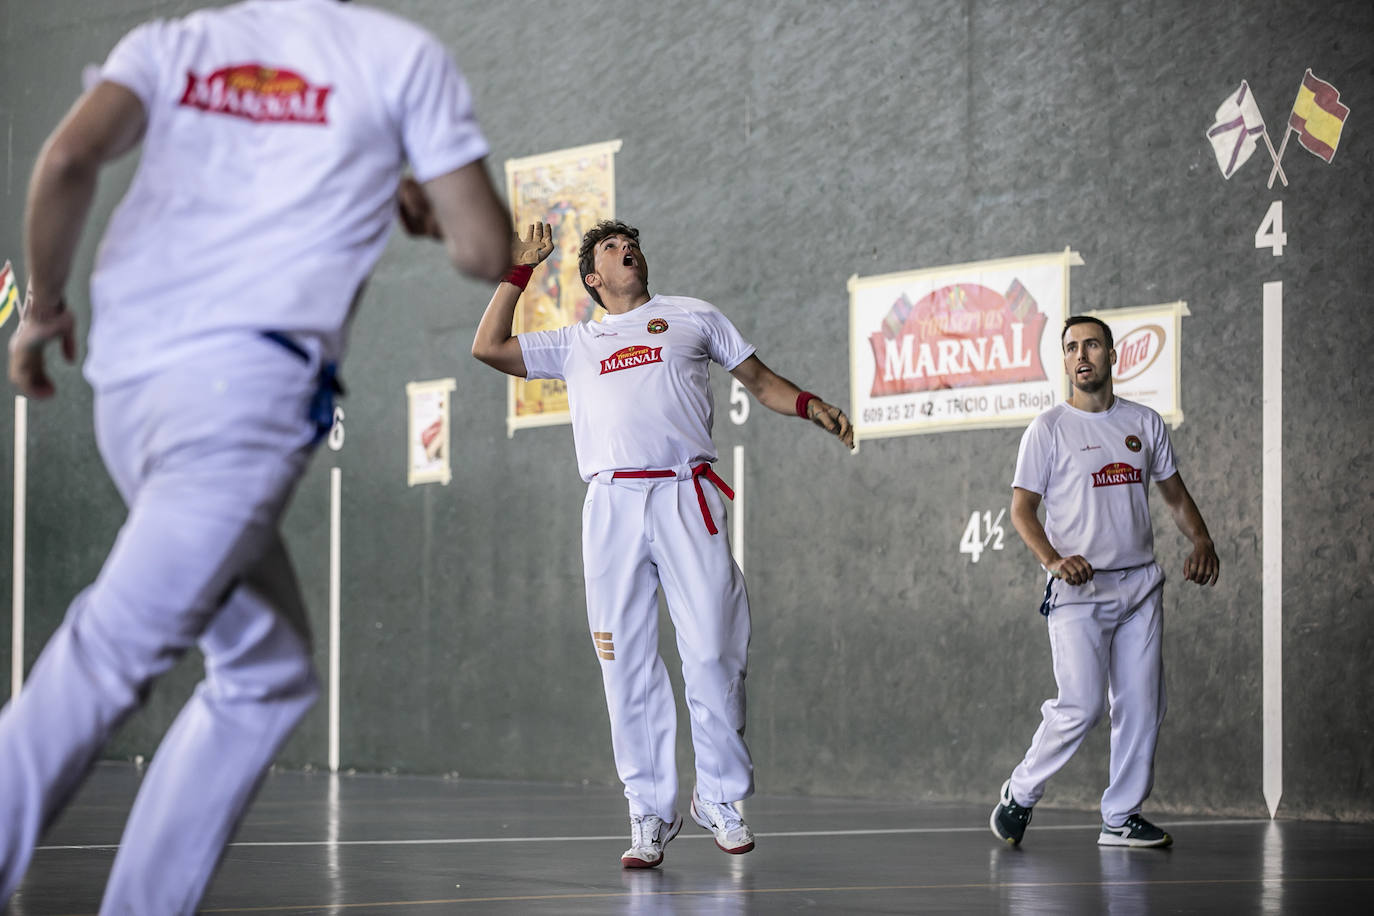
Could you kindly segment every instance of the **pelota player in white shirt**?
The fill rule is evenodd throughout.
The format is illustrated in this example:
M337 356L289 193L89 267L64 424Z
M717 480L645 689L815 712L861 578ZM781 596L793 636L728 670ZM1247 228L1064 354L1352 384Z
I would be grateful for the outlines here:
M605 220L583 237L579 268L585 287L606 310L605 320L512 337L513 312L530 270L553 251L550 227L536 224L514 246L512 271L494 294L473 341L473 356L517 378L565 378L580 474L589 484L583 511L583 552L588 615L608 704L616 764L630 807L631 845L620 860L625 868L655 867L683 822L677 811L678 780L675 763L676 711L666 668L658 652L657 589L662 587L674 622L691 722L697 772L690 813L726 853L751 851L755 838L734 804L753 793L753 766L745 741L745 679L750 623L744 580L730 553L721 491L733 495L710 468L717 455L711 439L712 403L708 364L718 362L768 408L809 418L853 448L853 431L844 413L776 375L763 364L725 316L707 302L685 297L649 295L647 266L635 228Z
M487 145L474 119L467 85L441 45L421 29L391 14L327 0L254 0L136 27L111 52L97 85L82 97L48 140L36 164L25 215L29 300L9 345L11 382L33 398L55 393L43 364L45 344L58 340L68 361L75 355L74 321L63 300L73 257L103 165L142 143L141 165L104 235L92 282L93 315L86 374L94 389L97 444L130 512L96 582L77 597L20 691L0 714L0 910L18 887L40 833L75 790L112 731L142 701L151 683L193 645L204 654L206 675L160 744L133 806L107 884L101 913L180 914L194 911L270 760L317 696L305 610L277 524L320 432L332 422L332 365L343 353L348 316L395 218L398 179L407 160L432 205L416 229L438 222L458 269L494 281L507 268L509 221L484 169Z
M1047 616L1058 696L1042 704L1042 721L1025 755L1004 786L989 823L995 836L1018 845L1049 779L1066 763L1105 710L1111 710L1110 781L1101 801L1103 823L1097 843L1106 846L1168 846L1173 838L1139 814L1152 786L1156 740L1165 709L1162 657L1163 619L1161 603L1164 572L1155 560L1147 487L1154 480L1178 527L1194 545L1183 566L1184 578L1206 586L1216 583L1220 564L1203 519L1177 471L1166 425L1156 411L1113 395L1111 369L1116 359L1110 327L1094 317L1077 316L1067 319L1061 336L1065 370L1073 382L1070 399L1038 415L1023 434L1014 477L1011 519L1021 537L1049 574L1042 610ZM1047 510L1043 527L1036 514L1042 500Z

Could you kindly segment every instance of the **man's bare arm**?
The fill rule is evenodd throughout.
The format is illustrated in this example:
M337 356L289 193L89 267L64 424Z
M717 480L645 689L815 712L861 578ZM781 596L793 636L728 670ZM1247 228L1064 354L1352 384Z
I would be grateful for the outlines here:
M1157 486L1179 529L1192 542L1193 550L1184 562L1184 578L1202 585L1213 585L1218 580L1220 563L1215 551L1212 539L1196 505L1178 473L1158 482Z
M43 347L52 340L59 340L64 357L70 362L76 357L75 321L65 307L64 290L95 193L101 166L131 149L142 138L147 118L140 98L123 86L103 80L79 99L44 144L36 162L29 188L24 221L28 289L20 320L9 342L9 379L26 396L41 398L51 396L56 390L45 369Z
M1077 554L1063 558L1050 542L1038 516L1038 509L1042 500L1041 495L1030 490L1014 486L1010 514L1013 525L1022 539L1042 566L1053 575L1072 585L1079 585L1093 578L1094 570L1085 558Z
M518 339L513 333L514 311L523 288L504 279L498 285L483 315L474 338L471 352L475 358L507 374L523 378L528 374ZM553 250L552 230L549 224L530 224L525 236L513 236L509 243L509 254L513 264L533 268L546 259Z
M754 354L730 371L760 403L777 412L788 415L796 415L797 400L802 391L798 386L773 372ZM842 410L815 397L806 406L807 419L836 436L848 447L853 449L853 431L851 423Z
M509 241L512 231L510 219L486 172L485 159L480 159L423 183L423 188L433 210L432 216L442 234L450 259L458 270L477 279L498 282L509 266Z

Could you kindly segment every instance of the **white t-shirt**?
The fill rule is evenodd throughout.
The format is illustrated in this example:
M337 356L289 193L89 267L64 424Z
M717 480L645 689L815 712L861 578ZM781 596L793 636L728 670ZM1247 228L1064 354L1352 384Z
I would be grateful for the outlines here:
M604 471L651 469L682 470L701 461L714 461L718 455L712 441L713 401L709 380L710 360L730 371L755 352L728 319L711 304L695 298L659 295L629 312L553 330L518 335L528 378L566 379L579 471L585 481Z
M1166 425L1157 412L1145 406L1116 396L1111 408L1102 412L1084 412L1062 401L1036 417L1023 433L1012 485L1041 495L1046 511L1045 531L1052 546L1063 556L1081 555L1096 569L1125 569L1153 562L1153 536L1148 501L1148 483L1163 480L1176 473L1175 461Z
M423 29L389 13L332 0L252 0L171 20L155 20L133 29L113 48L100 77L126 87L141 99L148 119L139 168L104 235L92 280L93 314L86 374L95 386L122 382L222 341L222 332L267 329L287 332L331 360L340 357L352 304L383 247L396 217L394 195L405 160L421 182L451 172L486 155L489 148L473 116L471 92L444 48Z

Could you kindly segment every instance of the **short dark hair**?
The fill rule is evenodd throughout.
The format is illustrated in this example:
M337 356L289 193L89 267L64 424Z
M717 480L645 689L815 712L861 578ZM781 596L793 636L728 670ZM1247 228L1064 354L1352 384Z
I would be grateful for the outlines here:
M608 219L600 221L584 235L579 251L579 271L584 287L598 305L604 304L596 291L586 283L586 277L594 271L594 262L595 246L601 241L610 236L621 235L628 237L638 245L639 230L621 221Z
M1087 323L1095 324L1101 328L1105 336L1106 347L1108 351L1114 349L1114 339L1110 327L1100 319L1094 316L1084 315L1079 315L1067 318L1061 331L1061 350L1063 346L1063 337L1070 327L1080 324Z

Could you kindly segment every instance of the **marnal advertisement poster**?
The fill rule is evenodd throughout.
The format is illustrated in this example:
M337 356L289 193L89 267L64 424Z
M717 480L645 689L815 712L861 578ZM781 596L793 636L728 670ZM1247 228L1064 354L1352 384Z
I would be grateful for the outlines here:
M1113 370L1113 394L1152 408L1169 424L1176 428L1184 421L1181 400L1180 361L1182 318L1190 314L1185 301L1113 310L1090 311L1086 313L1104 321L1112 330L1117 357Z
M1058 334L1068 311L1070 268L1084 263L1077 253L1065 248L1063 252L995 260L850 279L851 406L856 440L961 429L1022 426L1067 394Z
M622 144L617 140L506 161L507 194L515 227L522 234L531 223L549 222L554 234L555 250L534 272L515 312L514 332L518 334L557 328L599 317L601 311L582 285L577 256L582 236L600 220L615 218L614 156ZM507 437L521 428L569 423L566 384L561 380L528 380L511 377L508 388Z

